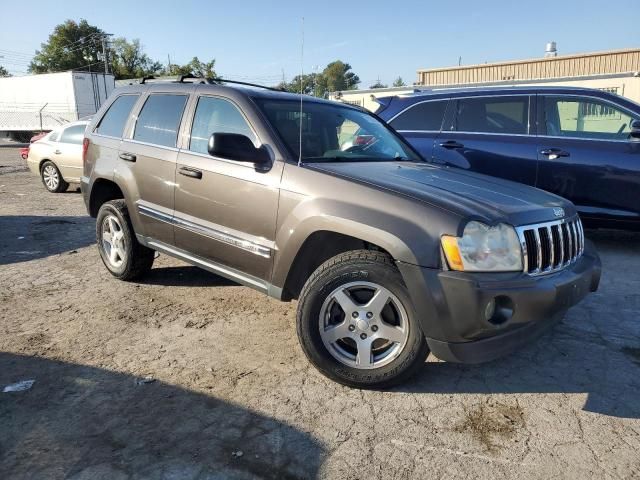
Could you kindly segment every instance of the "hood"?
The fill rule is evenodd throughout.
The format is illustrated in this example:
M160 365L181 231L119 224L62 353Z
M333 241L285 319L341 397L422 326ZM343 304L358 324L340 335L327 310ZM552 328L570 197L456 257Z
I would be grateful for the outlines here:
M515 225L523 225L560 219L558 207L564 209L564 217L574 216L576 212L572 203L563 198L530 186L455 168L424 163L404 162L336 162L308 164L311 168L342 177L351 179L403 195L447 210L469 219L474 218L490 224L503 222Z

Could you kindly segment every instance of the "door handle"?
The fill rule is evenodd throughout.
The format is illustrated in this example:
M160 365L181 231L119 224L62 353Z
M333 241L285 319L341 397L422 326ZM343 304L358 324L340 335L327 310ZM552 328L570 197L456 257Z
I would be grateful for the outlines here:
M553 160L558 158L561 157L569 157L570 153L566 151L556 148L547 148L549 149L544 149L540 151L540 154L549 157L549 160Z
M59 150L55 150L54 153L57 154L61 154L61 151Z
M188 168L182 166L179 170L179 174L189 177L199 179L203 178L202 177L202 171Z
M439 143L439 146L448 149L455 149L464 148L464 145L458 142L450 140L445 142Z
M120 159L131 162L136 162L136 155L128 153L120 153L119 156Z

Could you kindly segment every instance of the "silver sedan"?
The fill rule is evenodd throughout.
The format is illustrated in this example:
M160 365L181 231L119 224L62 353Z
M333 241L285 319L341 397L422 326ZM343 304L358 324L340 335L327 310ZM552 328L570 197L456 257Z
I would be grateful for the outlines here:
M70 183L79 183L82 172L82 144L86 127L88 123L87 121L77 121L54 130L39 140L30 145L27 161L29 169L35 174L40 176L43 184L48 191L55 193L66 191Z

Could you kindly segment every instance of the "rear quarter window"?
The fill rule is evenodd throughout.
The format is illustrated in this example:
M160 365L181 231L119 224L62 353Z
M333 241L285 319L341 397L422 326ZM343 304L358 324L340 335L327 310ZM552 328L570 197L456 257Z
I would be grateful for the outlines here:
M100 121L95 130L97 134L119 138L121 138L129 115L134 105L138 99L140 95L120 95L111 105Z

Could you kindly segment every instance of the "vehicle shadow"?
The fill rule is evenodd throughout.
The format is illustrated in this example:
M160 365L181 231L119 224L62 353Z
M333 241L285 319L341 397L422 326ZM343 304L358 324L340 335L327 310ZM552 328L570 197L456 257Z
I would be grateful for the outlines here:
M622 418L640 418L640 325L637 320L640 315L640 296L637 292L638 279L637 272L640 267L639 233L607 230L587 230L586 237L593 241L601 257L603 268L600 289L569 310L564 320L543 336L524 348L504 358L480 365L465 365L442 362L429 362L414 380L396 389L416 393L457 394L585 394L584 410Z
M207 287L239 286L239 284L220 276L194 266L179 266L175 267L155 267L139 282L143 284L169 286L184 286Z
M315 477L326 454L320 443L310 435L282 422L210 396L160 382L144 383L131 376L98 368L0 352L0 387L25 379L36 379L32 388L26 391L0 394L0 478L24 479L39 478L110 478L210 478L241 479L252 478L287 479Z
M476 365L466 365L444 362L428 362L420 373L406 384L395 387L395 391L414 393L447 394L585 394L583 410L623 418L640 418L640 403L637 398L640 391L640 348L626 347L614 349L593 337L585 339L579 338L584 332L572 331L571 326L559 325L532 345L519 352L488 363Z
M16 263L47 257L87 246L95 242L94 219L87 216L0 216L0 265Z

